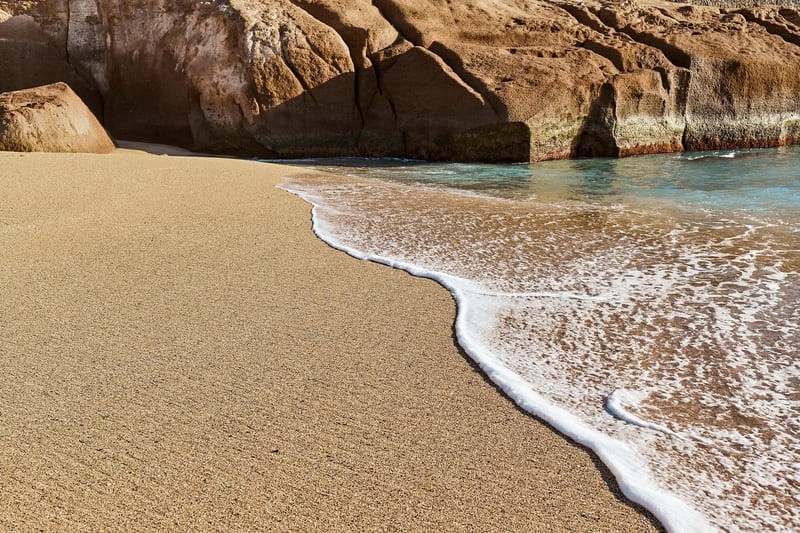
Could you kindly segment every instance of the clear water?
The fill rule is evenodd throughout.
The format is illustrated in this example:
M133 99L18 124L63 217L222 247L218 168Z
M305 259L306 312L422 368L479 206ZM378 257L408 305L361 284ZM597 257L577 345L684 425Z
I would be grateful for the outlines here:
M374 259L440 280L459 301L458 334L462 346L517 403L593 449L614 472L627 496L651 509L668 529L678 531L719 529L729 531L800 530L800 149L788 149L551 162L532 165L475 165L363 160L304 162L336 174L292 178L284 187L315 204L315 230L324 240L357 256Z

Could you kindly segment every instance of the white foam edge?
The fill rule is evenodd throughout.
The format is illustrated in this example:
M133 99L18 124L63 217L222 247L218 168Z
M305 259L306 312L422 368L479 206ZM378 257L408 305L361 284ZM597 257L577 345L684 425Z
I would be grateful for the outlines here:
M663 433L678 438L682 438L679 434L660 424L650 422L632 413L624 407L623 403L626 399L630 400L628 391L621 389L617 389L610 394L606 399L606 408L609 413L616 418L624 422L643 428Z
M676 495L660 488L653 479L649 469L629 445L591 427L574 414L552 403L533 390L524 379L504 365L476 338L471 335L466 323L470 312L468 299L455 283L457 278L441 273L421 268L415 265L373 254L365 253L338 241L318 215L319 206L311 195L282 184L278 188L299 197L311 205L312 230L315 235L330 246L357 259L370 261L405 271L412 275L437 281L453 295L457 305L455 325L456 337L463 350L481 369L490 380L520 408L543 421L576 443L591 449L613 474L623 494L629 499L650 511L669 533L715 531L702 514Z
M748 153L745 151L729 151L723 152L716 151L709 153L704 153L700 155L690 156L685 156L684 159L690 161L696 161L708 159L733 158L738 157L736 155Z

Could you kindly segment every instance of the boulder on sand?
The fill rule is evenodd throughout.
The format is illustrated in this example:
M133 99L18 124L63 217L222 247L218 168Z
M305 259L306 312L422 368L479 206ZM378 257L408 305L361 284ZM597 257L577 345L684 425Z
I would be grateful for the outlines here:
M115 145L103 127L81 99L64 83L56 83L39 87L17 91L0 93L0 150L7 151L34 152L72 152L105 153L112 151Z

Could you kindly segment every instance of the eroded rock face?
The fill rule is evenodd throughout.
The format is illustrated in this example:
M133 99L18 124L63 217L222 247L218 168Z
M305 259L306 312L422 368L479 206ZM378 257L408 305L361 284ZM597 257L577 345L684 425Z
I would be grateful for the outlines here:
M68 60L65 46L66 34L60 35L58 30L67 20L61 18L56 10L51 14L52 19L44 15L39 6L32 2L0 2L0 92L14 91L62 81L69 84L93 110L97 114L102 116L103 107L99 90L91 77L81 76L73 67ZM50 36L44 28L52 29L57 32Z
M80 98L64 82L25 90L0 93L0 150L24 152L67 152L108 153L116 147L102 126Z
M465 0L458 2L410 0L31 0L0 3L0 8L38 28L15 33L17 42L45 42L61 51L70 70L99 94L105 125L119 138L177 144L198 150L267 156L384 155L434 159L529 160L600 155L624 155L739 146L772 146L800 141L800 17L795 9L695 6L655 0L554 0Z
M604 6L598 3L586 8L609 27L641 43L659 47L672 64L685 70L681 110L686 123L683 135L683 147L691 150L724 148L733 146L748 147L777 146L791 141L784 131L791 130L800 114L800 49L773 32L754 17L745 17L746 11L720 12L717 8L676 5L671 9L657 8L657 3L640 6Z

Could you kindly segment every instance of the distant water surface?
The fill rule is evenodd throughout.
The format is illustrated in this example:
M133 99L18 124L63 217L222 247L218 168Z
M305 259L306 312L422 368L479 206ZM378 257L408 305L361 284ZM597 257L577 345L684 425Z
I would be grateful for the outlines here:
M315 230L324 240L358 257L369 258L440 280L460 304L456 326L460 344L510 397L575 440L591 447L615 474L627 496L649 508L671 530L800 531L800 149L784 149L548 162L529 165L439 164L397 160L313 160L301 164L340 175L293 178L283 186L314 204Z

